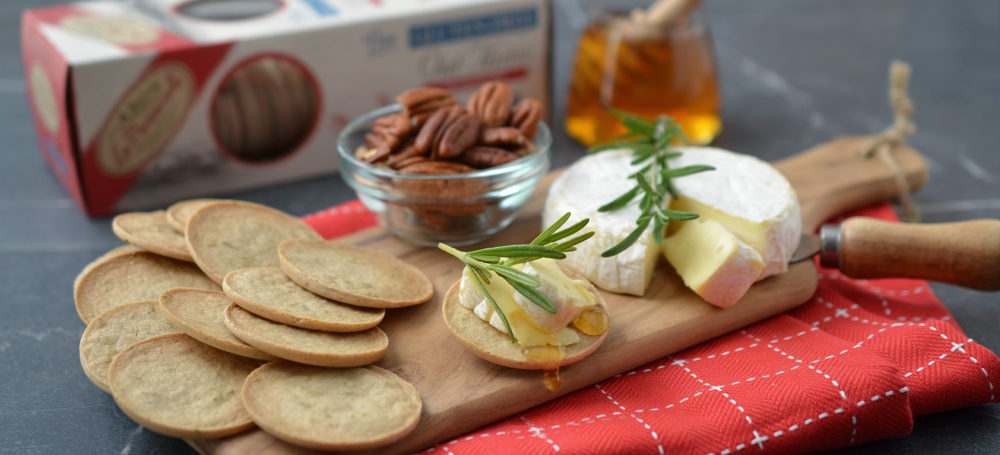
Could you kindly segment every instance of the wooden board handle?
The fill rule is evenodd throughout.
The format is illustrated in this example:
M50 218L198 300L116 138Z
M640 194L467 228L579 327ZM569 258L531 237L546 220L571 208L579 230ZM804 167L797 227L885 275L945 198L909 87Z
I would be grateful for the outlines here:
M860 153L873 138L872 136L847 136L841 137L775 163L775 167L785 175L796 190L802 207L803 232L812 232L830 218L848 211L888 201L899 196L899 189L892 169L879 159L862 157ZM893 155L906 179L910 191L915 191L924 185L928 175L925 161L917 151L905 145L893 149Z
M1000 220L988 219L948 223L926 224L912 224L888 222L864 217L854 217L841 224L839 267L847 276L859 278L877 278L894 277L917 278L949 283L981 290L1000 290Z

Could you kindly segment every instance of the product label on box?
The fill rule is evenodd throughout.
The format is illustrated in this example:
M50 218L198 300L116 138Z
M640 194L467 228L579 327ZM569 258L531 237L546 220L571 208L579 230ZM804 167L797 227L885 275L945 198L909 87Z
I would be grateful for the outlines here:
M499 12L487 15L480 15L452 20L422 24L410 28L409 35L410 48L415 48L448 42L480 37L518 30L535 28L538 22L537 9L532 7Z

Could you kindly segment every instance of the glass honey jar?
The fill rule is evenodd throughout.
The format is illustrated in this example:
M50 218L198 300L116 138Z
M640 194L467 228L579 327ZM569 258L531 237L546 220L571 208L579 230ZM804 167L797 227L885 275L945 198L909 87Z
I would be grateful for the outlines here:
M720 98L715 59L707 26L696 13L673 18L666 25L642 21L635 9L631 14L602 12L597 14L580 38L572 74L565 127L569 135L586 146L609 141L625 131L617 119L607 112L608 107L652 118L665 114L676 120L689 140L696 145L711 142L721 129ZM617 3L609 0L609 6Z

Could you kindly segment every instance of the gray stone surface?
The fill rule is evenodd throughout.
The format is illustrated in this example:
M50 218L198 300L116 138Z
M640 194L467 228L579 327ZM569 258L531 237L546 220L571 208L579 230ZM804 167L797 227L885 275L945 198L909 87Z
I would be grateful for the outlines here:
M902 58L914 67L910 93L918 108L915 118L919 131L909 142L929 159L931 181L915 198L923 207L926 222L1000 217L1000 155L997 151L1000 95L1000 3L993 0L929 1L710 0L703 7L714 36L722 78L725 129L716 144L773 160L790 155L841 134L875 132L887 125L891 114L884 99L888 61ZM194 453L181 440L160 436L140 428L119 411L110 397L89 383L78 365L77 345L84 327L73 310L71 280L87 262L119 243L110 230L110 219L86 219L39 156L24 89L19 48L19 17L22 7L56 3L13 0L0 3L0 133L4 147L0 162L0 311L0 454ZM1000 444L1000 405L993 404L917 418L912 435L853 448L851 453L996 453ZM556 46L552 55L556 165L565 165L583 153L561 130L565 88L581 17L577 1L558 0L554 13ZM997 295L935 284L931 286L971 337L996 352L1000 347L1000 305ZM303 215L354 197L338 177L332 176L231 195Z

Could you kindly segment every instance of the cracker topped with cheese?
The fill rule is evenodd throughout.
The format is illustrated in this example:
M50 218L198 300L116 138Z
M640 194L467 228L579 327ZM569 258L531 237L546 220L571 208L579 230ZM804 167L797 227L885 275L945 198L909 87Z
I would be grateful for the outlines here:
M540 259L518 266L520 270L540 280L538 291L546 295L555 307L555 312L548 312L527 299L501 278L491 279L486 288L506 318L512 333L508 332L499 314L479 287L468 268L463 271L462 278L451 287L444 300L443 311L446 322L455 337L477 356L493 363L513 368L533 370L553 370L580 361L598 348L606 337L609 322L607 306L603 298L594 286L574 273L565 271L552 259Z

